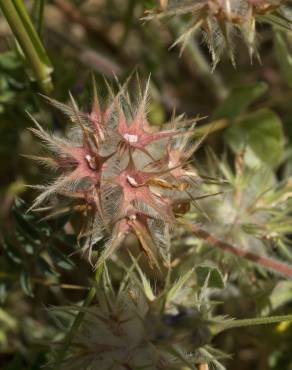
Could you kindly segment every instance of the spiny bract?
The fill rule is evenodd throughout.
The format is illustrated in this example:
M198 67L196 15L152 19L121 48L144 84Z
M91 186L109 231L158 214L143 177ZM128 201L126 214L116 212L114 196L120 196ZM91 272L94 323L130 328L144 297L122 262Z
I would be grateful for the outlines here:
M189 161L197 145L192 139L195 121L184 120L182 116L173 119L167 125L167 130L158 131L151 127L147 119L148 80L145 92L139 94L138 102L132 102L126 90L126 85L120 88L116 95L108 85L109 95L106 104L101 104L98 98L95 83L92 108L90 113L85 113L79 110L71 95L71 107L51 99L47 100L62 111L72 120L72 126L65 137L58 137L47 132L35 121L36 128L31 129L47 146L53 156L38 157L34 158L58 172L58 176L54 182L44 186L36 186L42 191L33 204L32 209L47 209L51 207L53 215L74 210L79 211L83 214L84 225L79 236L86 240L83 248L91 257L93 245L102 240L105 244L100 262L109 257L121 244L129 232L135 234L151 265L159 266L159 259L166 263L168 259L170 236L170 230L175 224L177 214L182 213L186 203L195 202L201 180ZM49 207L38 208L42 203L52 201ZM58 199L54 202L57 193Z
M291 28L291 11L288 7L290 0L182 0L180 1L169 1L168 6L162 7L162 11L155 14L150 13L145 19L170 17L171 16L191 15L191 20L186 30L174 44L182 42L182 51L189 39L197 30L201 30L204 38L209 48L212 57L214 68L218 62L223 51L226 50L234 66L235 64L234 50L235 38L241 34L248 48L251 58L255 52L257 44L256 33L256 21L262 22L271 23L284 29Z
M289 250L291 243L287 237L292 231L291 209L292 209L291 195L292 185L290 179L285 182L279 183L271 169L267 168L263 165L259 168L248 168L244 161L245 153L241 153L236 157L235 166L235 173L232 169L225 161L219 162L214 155L210 160L215 168L217 163L218 177L224 177L228 182L229 189L223 193L216 196L210 202L208 198L203 199L200 203L209 216L212 222L204 221L203 229L207 230L211 234L224 241L242 249L256 254L262 256L280 255L291 260L292 256ZM212 185L212 190L208 184L209 191L214 191L218 190L218 185Z
M207 286L200 288L195 282L195 273L192 269L175 282L170 283L158 293L153 289L143 272L138 268L139 276L133 273L129 274L123 279L119 290L115 291L107 274L103 274L103 283L98 286L96 304L84 310L85 315L82 323L71 344L67 357L64 361L62 369L121 370L125 369L138 370L162 370L195 369L197 364L208 362L213 369L225 369L216 358L219 352L212 349L209 344L212 337L210 325L222 325L226 320L222 317L212 317L212 304L207 299ZM78 307L72 307L72 312L79 311Z

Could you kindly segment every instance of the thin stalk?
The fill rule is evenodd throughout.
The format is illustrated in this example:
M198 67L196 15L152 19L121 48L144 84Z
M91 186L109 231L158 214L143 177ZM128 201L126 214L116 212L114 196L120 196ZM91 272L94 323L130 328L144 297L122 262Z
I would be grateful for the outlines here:
M217 120L204 125L200 127L196 127L196 131L194 132L194 136L202 136L211 134L224 129L229 126L230 122L229 120L225 119L219 119L221 120Z
M235 320L231 322L226 324L226 329L241 327L245 327L249 326L260 325L270 324L277 323L285 321L292 321L292 314L288 315L284 315L265 317L246 319Z
M199 238L206 241L209 244L222 250L226 252L248 260L280 274L292 277L292 266L269 258L263 257L247 251L240 249L235 246L225 242L217 238L213 235L202 229L197 225L191 223L181 219L180 222L183 225L187 227Z
M292 316L291 314L289 315L273 316L267 317L251 318L247 319L231 320L225 323L221 323L215 324L215 325L212 331L214 335L216 335L221 332L227 330L240 327L246 327L258 325L265 325L283 322L286 321L292 321Z
M70 329L65 337L63 344L60 350L57 355L55 370L60 370L65 357L73 338L75 334L83 320L86 311L79 311ZM94 299L96 293L96 289L102 274L103 269L103 265L100 265L95 272L94 280L93 284L88 293L83 303L83 307L88 307Z
M26 59L32 70L35 77L44 93L48 94L52 91L53 87L51 79L51 74L53 69L45 50L36 32L27 12L22 0L4 0L0 2L0 6L7 21L26 58Z
M42 37L43 31L44 16L44 12L45 0L35 0L34 2L32 14L32 18L33 18L36 29L37 32L40 37Z

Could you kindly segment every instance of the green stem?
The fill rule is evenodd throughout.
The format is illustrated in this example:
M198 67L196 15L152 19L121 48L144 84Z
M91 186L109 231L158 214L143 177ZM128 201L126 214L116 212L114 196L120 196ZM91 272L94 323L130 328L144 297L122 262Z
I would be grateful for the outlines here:
M262 317L258 318L244 319L231 321L224 323L220 323L214 326L213 331L214 334L217 334L223 331L235 328L241 327L245 327L258 325L262 325L278 323L285 321L292 321L292 315L283 315L281 316Z
M39 36L42 37L43 31L44 13L45 0L35 0L34 3L32 14L32 18L36 27L36 30Z
M85 313L84 311L79 311L72 325L65 338L62 346L57 356L55 370L60 370L65 357L73 338L75 334L83 320ZM96 293L96 289L102 274L103 269L103 265L101 265L96 269L95 273L94 280L93 284L88 293L83 303L83 307L88 307L92 302L94 298Z
M44 93L49 94L53 88L51 77L52 68L45 50L36 32L27 12L22 0L0 0L0 6L12 31L22 50L27 60L30 65L35 77Z
M194 136L202 136L211 134L224 129L228 127L230 123L230 121L226 119L219 119L221 120L217 120L204 125L200 127L196 127L196 132L195 130Z

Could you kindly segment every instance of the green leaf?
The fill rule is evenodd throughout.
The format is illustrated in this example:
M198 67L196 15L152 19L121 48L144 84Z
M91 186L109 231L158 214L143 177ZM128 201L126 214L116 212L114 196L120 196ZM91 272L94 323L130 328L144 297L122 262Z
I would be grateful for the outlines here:
M35 250L35 246L26 239L23 235L18 232L16 232L16 237L21 246L21 247L25 252L26 253L30 255L33 255Z
M269 295L267 304L263 308L261 311L261 315L266 315L273 311L277 310L278 309L289 302L292 302L292 281L280 281Z
M208 287L221 289L225 287L225 284L222 273L220 271L217 267L208 265L201 265L196 268L197 279L198 283L201 287L204 286L206 279L208 279Z
M48 252L54 264L59 267L66 270L72 270L73 266L74 268L74 263L66 256L56 248L52 246L49 246L48 248Z
M30 278L27 272L28 271L22 271L20 275L20 283L21 287L25 294L31 297L35 296L34 295L32 290L32 286Z
M224 138L232 150L236 153L246 148L246 163L251 167L264 163L272 167L276 166L282 160L284 149L284 135L281 121L277 114L268 109L261 109L247 116L240 118L224 132Z
M54 271L50 265L43 256L39 256L36 262L39 269L41 273L48 277L55 277L59 275L56 271Z
M20 229L20 232L32 239L33 243L39 241L40 237L40 229L33 225L34 219L35 218L31 215L25 214L23 210L19 209L18 208L17 203L13 209L13 214L17 222L17 228Z
M261 82L252 85L246 86L242 86L233 88L229 95L221 105L217 109L213 115L212 119L217 120L223 118L235 119L237 117L248 108L248 106L261 96L266 92L268 87L266 83Z
M22 64L15 51L14 50L10 51L4 52L0 54L0 68L2 69L9 70L13 70L19 68Z
M22 261L21 254L18 249L11 244L7 241L3 242L3 249L6 254L13 262L17 264L21 264Z
M285 38L284 34L280 32L276 32L274 37L276 56L279 65L283 75L285 81L291 88L292 86L292 54L289 50L289 48Z
M27 213L27 211L29 207L21 198L17 197L14 204L13 211L14 215L18 215L23 220L20 220L20 224L23 225L23 228L30 227L30 229L32 233L36 233L38 235L43 234L48 237L52 234L51 226L50 225L46 220L40 219L39 215L33 212ZM16 217L18 221L20 219Z

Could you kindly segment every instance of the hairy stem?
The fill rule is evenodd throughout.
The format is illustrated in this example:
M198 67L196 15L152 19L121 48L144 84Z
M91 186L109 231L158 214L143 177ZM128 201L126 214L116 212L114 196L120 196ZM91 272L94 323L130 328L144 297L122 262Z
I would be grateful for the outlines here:
M292 316L291 314L289 315L284 315L265 317L253 318L234 320L230 320L226 322L219 323L215 323L213 327L211 323L211 330L214 336L215 335L216 335L223 331L235 328L244 327L246 327L258 325L266 325L278 323L286 321L292 321Z
M292 277L292 266L264 257L255 254L238 248L217 238L206 231L201 229L198 225L192 224L181 219L181 223L188 227L189 229L201 239L205 240L209 244L215 247L219 248L225 252L231 253L239 257L241 257L253 262L273 271L286 276Z
M279 316L261 317L257 318L243 319L235 320L230 322L225 325L225 328L228 329L240 327L244 327L256 325L261 325L277 323L285 321L292 321L292 315L281 315Z
M221 119L219 120L213 121L207 124L205 124L202 126L196 127L196 132L195 130L194 136L202 136L211 134L224 129L228 127L230 123L230 120L225 119Z

